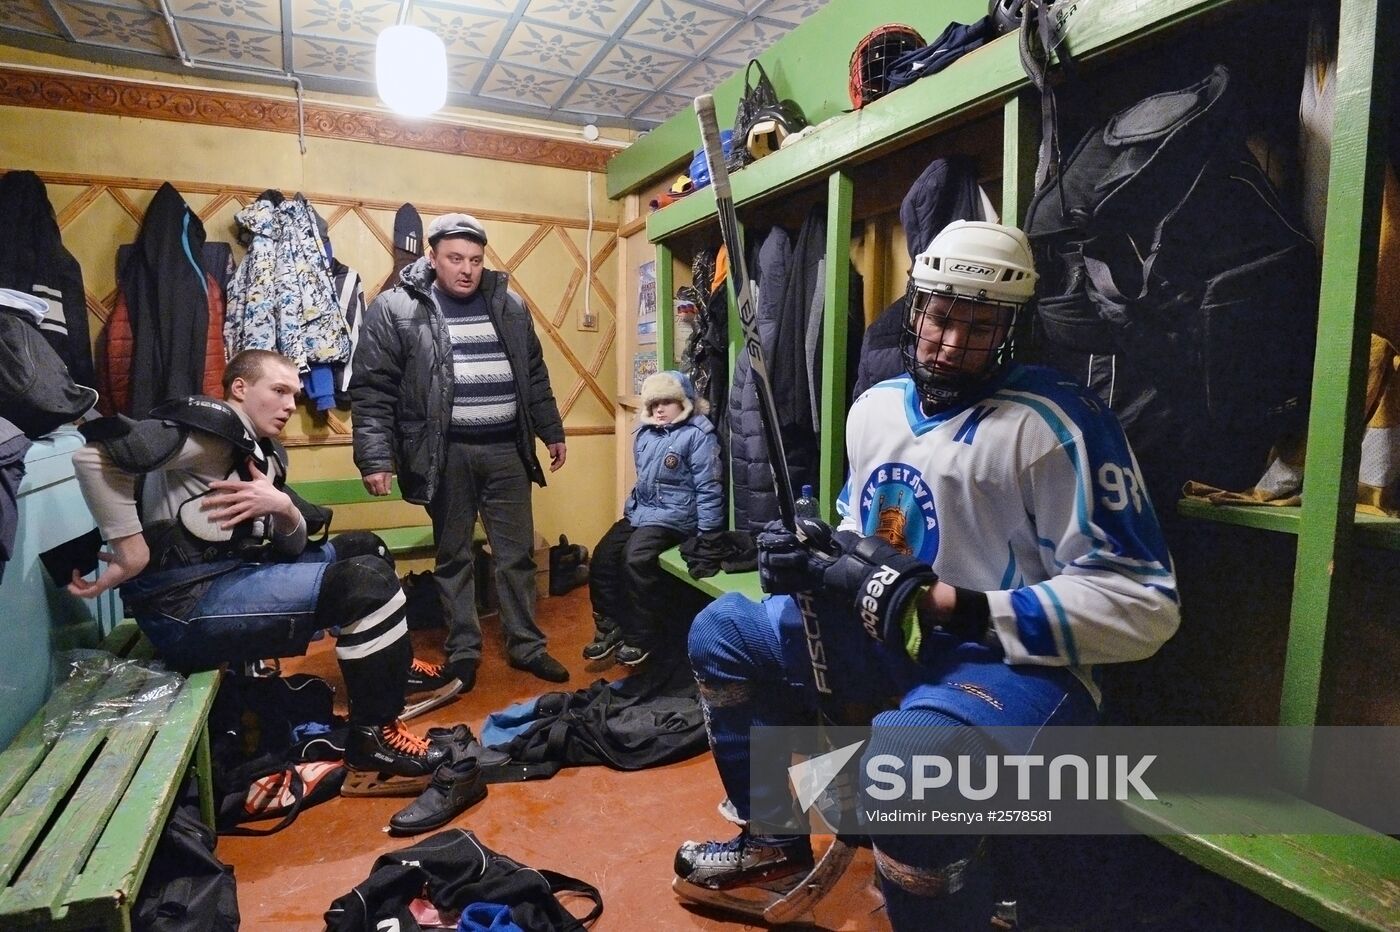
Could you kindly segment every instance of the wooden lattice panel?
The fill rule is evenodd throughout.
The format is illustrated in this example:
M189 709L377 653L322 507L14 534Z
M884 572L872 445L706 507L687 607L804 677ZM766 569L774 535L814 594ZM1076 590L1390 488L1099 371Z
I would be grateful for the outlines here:
M617 333L617 301L606 283L616 281L617 227L613 222L594 222L591 239L584 219L468 208L487 225L492 240L487 248L487 266L511 273L511 285L530 309L551 375L551 381L570 435L613 434L617 375L611 360ZM133 241L148 205L162 180L39 172L55 208L64 241L82 265L94 341L115 306L117 287L115 260L117 246ZM362 276L367 302L375 297L392 267L392 231L397 202L307 192L307 200L325 219L336 256ZM236 238L235 213L262 193L262 189L197 182L172 182L205 226L208 240L230 242L238 262L246 251ZM291 444L348 443L350 430L343 417L332 411L302 436L290 436ZM462 209L460 205L415 203L426 226L436 215ZM594 332L574 327L583 312L585 294L598 326Z

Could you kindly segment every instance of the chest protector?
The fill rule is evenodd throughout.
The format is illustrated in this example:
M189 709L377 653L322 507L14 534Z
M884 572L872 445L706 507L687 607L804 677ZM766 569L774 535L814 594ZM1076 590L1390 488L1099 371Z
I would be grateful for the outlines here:
M1042 278L1038 309L1040 328L1049 345L1045 361L1084 378L1117 412L1150 478L1159 471L1147 462L1159 450L1166 473L1182 468L1223 487L1247 487L1263 467L1271 442L1304 423L1316 329L1318 272L1314 246L1285 211L1271 183L1245 145L1243 111L1226 68L1219 66L1197 84L1142 99L1086 133L1056 176L1036 191L1025 222Z
M82 429L86 439L98 443L118 467L141 476L137 491L139 511L161 485L152 480L183 446L193 430L227 441L231 448L226 477L251 480L253 465L272 479L275 486L287 492L307 520L309 534L328 529L331 511L310 506L285 487L288 458L284 447L272 438L256 438L230 404L200 395L168 401L152 409L149 419L137 421L120 415L91 422ZM222 528L200 508L210 489L181 501L176 510L176 521L154 522L146 527L146 535L151 546L153 566L162 569L235 558L246 561L266 560L271 556L272 522L268 515L248 519L230 528Z

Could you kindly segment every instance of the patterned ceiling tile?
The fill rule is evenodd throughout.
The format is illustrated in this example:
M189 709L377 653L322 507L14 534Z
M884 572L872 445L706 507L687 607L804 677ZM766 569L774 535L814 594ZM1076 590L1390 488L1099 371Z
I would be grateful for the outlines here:
M62 29L49 12L42 0L14 0L14 2L0 4L0 28L6 28L52 36L62 35Z
M503 17L485 15L475 12L416 4L411 9L410 22L434 32L443 42L449 56L458 55L489 56L495 48L508 22Z
M312 35L331 39L373 43L381 31L396 22L400 5L390 0L300 0L293 4L292 27L298 35Z
M492 69L478 92L479 96L515 103L553 109L572 83L570 78L517 65L497 63Z
M196 60L221 62L229 64L268 68L280 70L284 67L280 32L271 32L201 23L184 19L177 24L181 40L188 54Z
M409 0L409 21L437 33L447 47L453 104L578 123L580 117L645 131L670 116L696 95L710 90L824 4L827 0ZM0 42L35 48L55 38L72 47L73 54L101 62L139 63L166 70L183 70L162 10L168 4L182 49L198 64L248 68L250 73L289 69L313 90L374 96L374 43L381 30L397 22L405 0L0 0Z
M632 88L627 88L591 81L582 81L579 85L559 107L564 110L588 114L603 114L615 117L624 117L645 100L646 92Z
M527 0L525 15L531 19L584 30L608 34L613 34L624 24L638 6L644 4L648 0Z
M756 12L759 17L783 23L790 26L796 26L815 13L825 5L826 0L768 0L757 7Z
M665 87L665 92L682 95L690 99L713 90L718 84L735 72L735 66L702 61L696 63Z
M467 93L473 90L482 75L490 63L479 59L460 58L449 56L448 61L448 80L449 94Z
M520 0L426 0L426 5L460 11L483 12L499 14L513 14L520 5ZM416 8L420 3L414 3Z
M281 8L277 0L171 0L171 8L174 15L180 18L187 17L225 25L242 26L265 29L279 29L281 24Z
M656 95L641 106L631 112L633 118L653 121L658 123L663 122L672 116L693 106L693 97L665 93L661 93Z
M689 63L689 59L654 50L615 44L609 50L604 59L597 64L589 77L602 81L648 90L657 89Z
M127 10L65 0L58 4L60 14L77 40L81 42L167 56L173 51L165 22L158 15L142 10Z
M293 41L293 61L297 71L337 78L366 81L373 87L374 77L374 59L375 47L371 44L360 44L298 37Z
M651 0L650 4L632 24L623 37L627 40L652 47L670 50L679 53L697 54L734 27L738 21L735 17L676 0Z
M718 45L707 52L707 59L719 62L727 62L737 66L743 65L766 50L779 38L788 31L785 27L754 21L746 23Z
M522 22L517 25L500 57L504 60L564 75L576 75L597 56L606 41L601 38L571 31L555 26Z

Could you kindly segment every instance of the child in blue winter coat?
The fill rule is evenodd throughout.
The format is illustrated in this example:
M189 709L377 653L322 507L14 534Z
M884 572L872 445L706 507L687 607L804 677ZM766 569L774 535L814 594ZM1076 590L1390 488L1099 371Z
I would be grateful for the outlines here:
M667 575L659 564L659 554L694 535L724 528L725 513L718 440L713 423L705 416L707 403L697 397L690 378L675 370L656 373L645 380L641 394L643 416L634 433L634 453L637 479L624 507L624 516L607 531L594 550L589 582L596 631L593 641L582 650L585 660L600 660L616 649L619 662L633 667L673 641L678 652L684 643L684 631L664 631Z

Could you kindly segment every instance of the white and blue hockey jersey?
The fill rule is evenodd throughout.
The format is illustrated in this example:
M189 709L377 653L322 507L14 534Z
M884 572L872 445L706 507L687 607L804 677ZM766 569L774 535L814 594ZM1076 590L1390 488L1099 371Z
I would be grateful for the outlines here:
M1096 695L1087 669L1092 664L1129 661L1151 656L1174 632L1179 622L1178 595L1170 556L1132 454L1114 415L1098 400L1053 370L1018 365L1005 374L991 393L960 408L924 416L912 380L906 375L874 385L853 404L847 419L847 447L851 473L838 501L842 529L879 535L931 565L944 582L987 592L993 626L1010 664L1071 665Z

